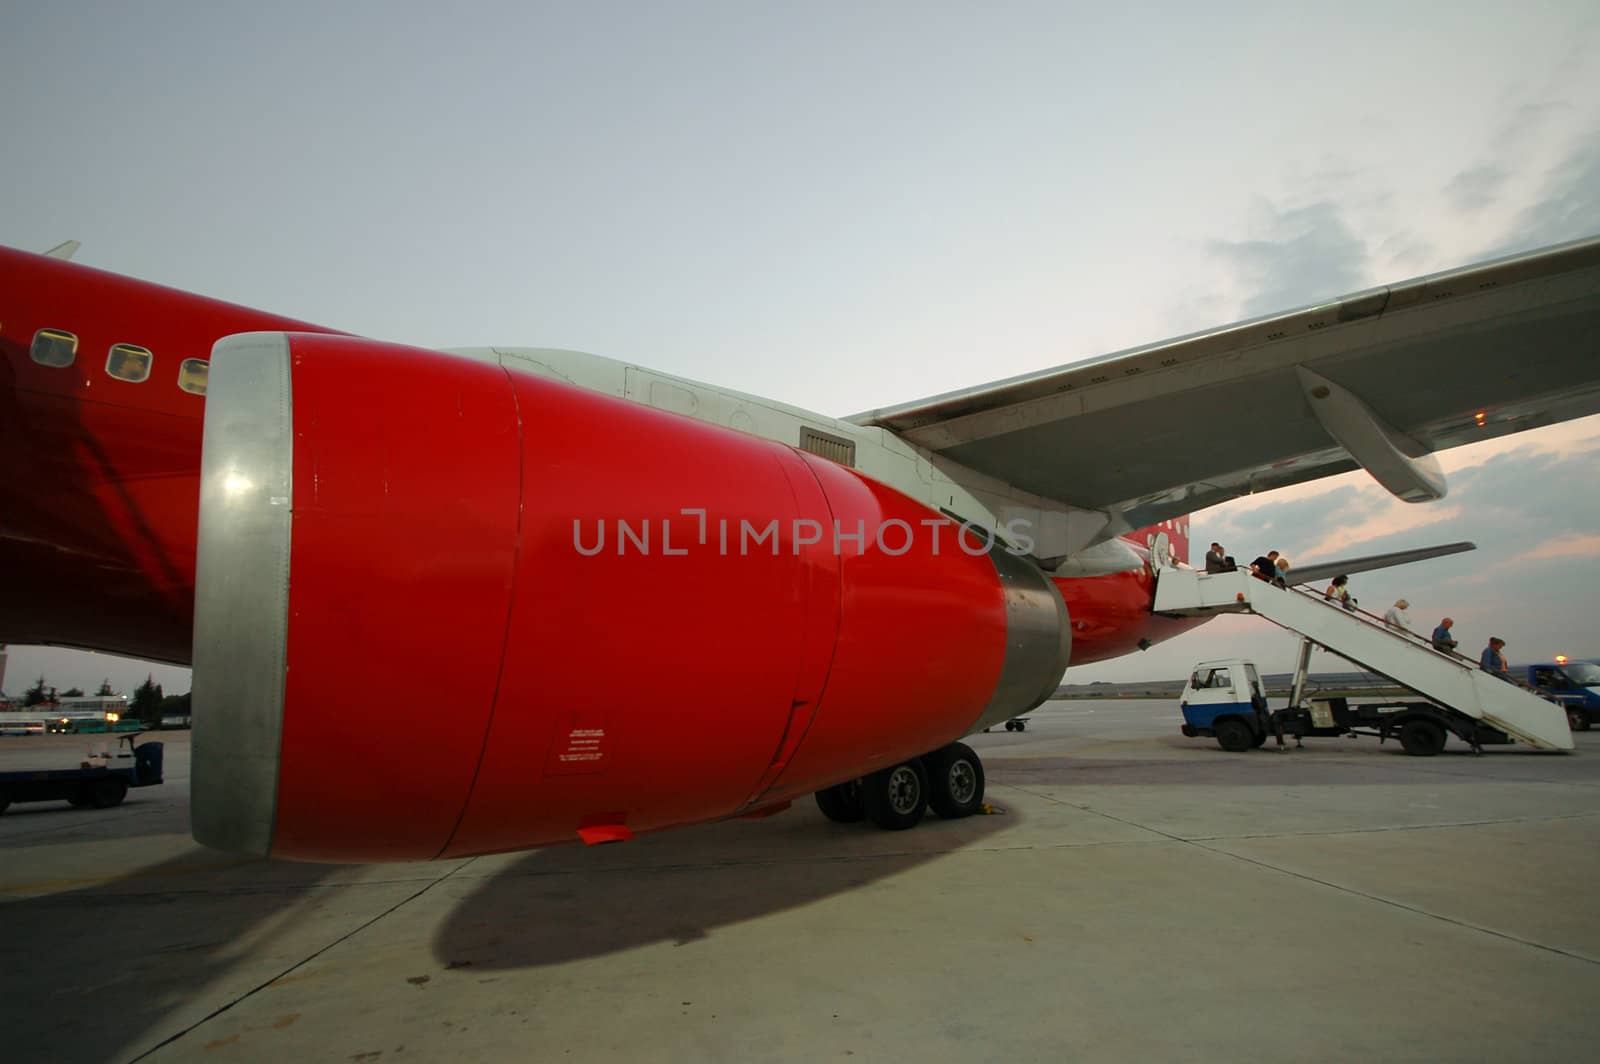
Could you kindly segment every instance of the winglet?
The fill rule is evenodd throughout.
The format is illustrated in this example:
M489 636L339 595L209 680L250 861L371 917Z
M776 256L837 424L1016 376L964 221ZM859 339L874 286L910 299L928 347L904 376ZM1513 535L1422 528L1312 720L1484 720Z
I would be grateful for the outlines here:
M82 244L77 240L68 240L43 253L44 255L64 260L70 260L79 249Z

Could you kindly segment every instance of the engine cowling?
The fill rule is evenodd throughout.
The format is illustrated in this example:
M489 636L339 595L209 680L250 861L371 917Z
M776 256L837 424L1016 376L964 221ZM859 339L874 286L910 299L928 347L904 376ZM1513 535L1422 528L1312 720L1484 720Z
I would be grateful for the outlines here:
M194 656L193 832L201 843L244 852L329 861L411 860L525 848L578 837L607 837L724 817L780 802L924 752L1043 701L1067 664L1069 629L1059 593L1031 564L966 533L913 500L849 469L781 444L483 362L371 341L314 334L256 333L224 339L212 354L203 452Z

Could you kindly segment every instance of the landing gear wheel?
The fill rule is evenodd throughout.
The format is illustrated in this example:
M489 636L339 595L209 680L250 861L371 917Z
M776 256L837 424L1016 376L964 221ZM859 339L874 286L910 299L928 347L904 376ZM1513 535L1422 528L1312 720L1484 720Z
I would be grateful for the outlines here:
M927 807L930 789L927 772L919 758L871 774L860 781L861 800L866 815L875 825L886 830L903 830L913 827L921 820Z
M1566 713L1571 731L1588 731L1592 727L1586 710L1580 707L1568 707Z
M865 818L861 797L860 781L853 780L816 792L815 797L818 807L827 818L838 823L857 823Z
M1446 741L1445 729L1433 721L1421 719L1413 719L1402 724L1399 731L1399 740L1406 753L1413 756L1432 756L1437 754L1444 748Z
M981 809L984 794L985 776L981 761L972 749L963 743L957 741L923 758L929 778L929 804L942 818L953 819L969 816Z
M1244 752L1256 745L1254 732L1246 723L1236 718L1230 718L1218 722L1213 726L1219 746L1227 752Z
M95 780L88 788L88 801L91 806L101 809L113 807L120 804L126 795L127 783L120 779Z

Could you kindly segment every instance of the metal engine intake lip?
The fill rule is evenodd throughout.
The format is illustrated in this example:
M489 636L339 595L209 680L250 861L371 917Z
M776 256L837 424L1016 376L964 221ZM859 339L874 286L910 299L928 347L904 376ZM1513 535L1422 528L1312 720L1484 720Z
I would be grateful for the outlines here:
M201 467L193 650L192 831L197 841L219 849L264 856L270 852L274 830L283 719L291 547L293 449L289 339L284 333L247 333L224 338L213 346L205 408Z

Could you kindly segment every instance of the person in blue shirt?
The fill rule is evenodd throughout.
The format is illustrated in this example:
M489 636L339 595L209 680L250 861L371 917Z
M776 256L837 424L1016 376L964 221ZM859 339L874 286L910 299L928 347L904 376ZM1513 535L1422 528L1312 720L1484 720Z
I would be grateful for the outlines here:
M1497 637L1491 637L1480 657L1480 666L1483 670L1504 680L1510 681L1509 671L1504 656L1499 652L1506 645L1504 640Z
M1453 624L1453 618L1445 617L1433 631L1431 639L1434 648L1441 651L1450 652L1454 650L1458 644L1451 634L1451 628Z

